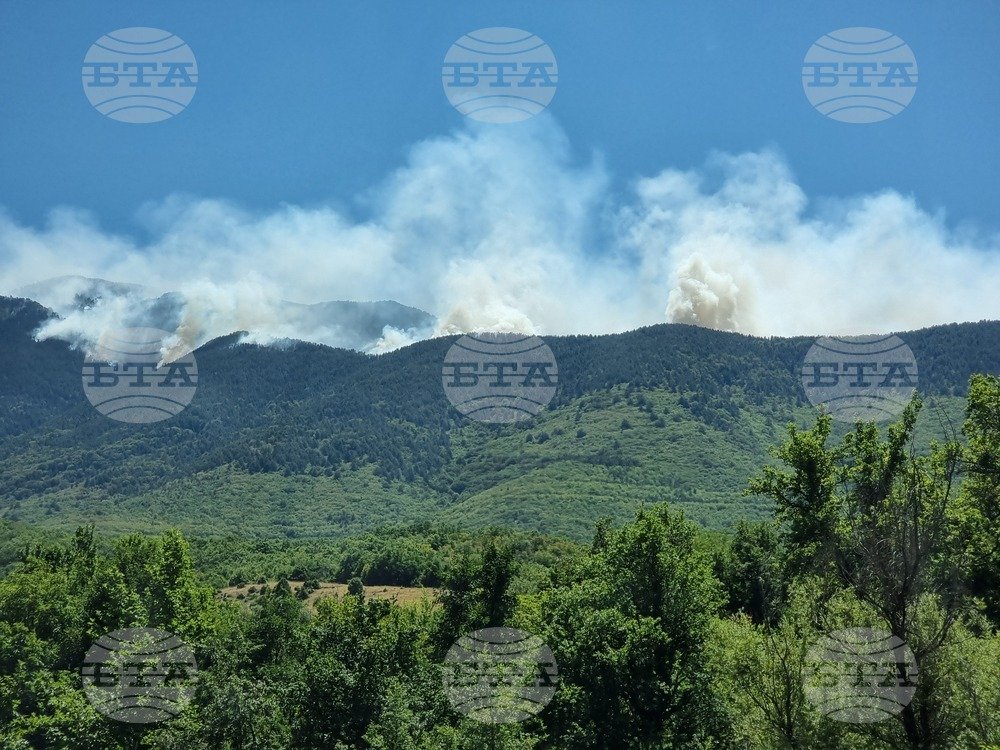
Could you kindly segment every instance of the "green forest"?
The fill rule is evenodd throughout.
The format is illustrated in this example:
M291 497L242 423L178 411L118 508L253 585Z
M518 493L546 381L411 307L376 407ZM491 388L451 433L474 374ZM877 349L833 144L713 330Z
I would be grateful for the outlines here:
M1000 253L999 0L769 3L566 0L277 3L0 0L0 159L0 750L1000 750Z
M107 533L159 532L178 527L187 536L299 542L360 536L394 523L410 526L426 522L472 530L493 526L589 543L598 520L610 516L617 525L631 519L640 507L666 502L704 528L732 533L738 520L766 520L773 514L773 501L741 493L791 422L805 429L816 413L803 392L799 368L813 338L758 338L685 325L659 325L615 335L548 337L559 364L559 390L548 408L526 422L509 425L481 424L465 418L446 400L441 383L441 363L452 339L431 339L379 356L297 342L268 347L240 344L238 334L214 340L198 349L199 387L193 402L174 418L138 428L102 417L83 396L80 378L83 353L57 340L35 341L32 334L52 312L29 300L0 298L0 400L0 520L69 533L91 523ZM1000 372L1000 322L943 325L901 334L920 363L919 387L926 400L914 432L922 450L960 423L970 375ZM840 439L847 427L838 421L831 428Z
M823 413L806 425L789 424L742 488L744 496L768 502L774 517L707 531L670 503L640 503L626 519L599 518L585 541L498 527L471 529L431 523L328 540L189 539L179 530L108 535L84 525L59 540L31 525L7 522L1 542L7 571L0 581L0 747L97 749L480 748L997 748L1000 739L1000 527L1000 379L974 374L964 391L962 421L942 424L943 438L920 438L918 426L927 406L919 395L889 426L861 423L842 431ZM81 688L80 668L91 644L105 633L126 627L156 627L179 636L196 654L198 670L189 702L168 722L141 725L112 721L96 711ZM518 629L544 640L559 669L551 701L523 722L479 722L454 709L441 679L449 648L466 633L500 625ZM890 632L912 651L914 673L880 675L891 684L915 683L912 695L875 723L835 721L818 708L808 688L817 677L812 647L830 632L861 627ZM387 583L434 587L422 600L400 603L371 596L370 587ZM308 601L304 594L325 579L348 583L347 594ZM221 586L252 583L250 596L222 597Z

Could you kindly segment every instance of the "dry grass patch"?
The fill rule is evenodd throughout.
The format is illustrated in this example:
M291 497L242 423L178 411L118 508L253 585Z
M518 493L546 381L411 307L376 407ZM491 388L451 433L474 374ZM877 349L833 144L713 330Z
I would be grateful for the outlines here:
M365 586L364 592L366 597L381 599L393 599L400 605L416 604L425 598L433 602L438 589L426 587L410 587L386 585ZM319 588L311 592L304 601L312 608L320 597L343 596L347 594L347 584L334 582L320 582ZM248 583L241 586L231 586L222 588L219 593L222 598L250 600L257 596L265 584ZM288 581L292 591L297 594L303 585L304 581ZM273 588L277 581L270 581L265 585L269 588Z

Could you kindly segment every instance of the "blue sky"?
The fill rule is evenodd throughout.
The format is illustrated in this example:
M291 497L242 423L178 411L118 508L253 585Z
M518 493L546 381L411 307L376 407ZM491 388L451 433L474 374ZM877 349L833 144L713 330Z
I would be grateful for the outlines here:
M624 180L667 166L693 167L713 148L736 152L774 144L784 152L807 193L841 195L891 186L955 218L1000 224L996 188L1000 110L995 43L1000 36L1000 8L989 2L932 3L808 2L751 3L673 2L310 2L296 3L110 2L94 3L8 2L0 7L0 133L0 201L21 220L36 224L53 205L66 204L92 209L112 228L127 222L138 204L176 191L231 197L251 207L351 198L396 168L409 144L457 127L462 117L447 105L438 74L447 47L464 32L487 26L514 26L535 32L554 48L562 79L551 109L578 152L601 151L612 173ZM97 114L83 96L78 69L86 49L104 32L137 24L167 29L185 39L196 53L202 77L195 100L183 116L149 128L110 122ZM857 24L895 31L915 50L922 78L914 102L902 115L881 124L854 127L825 119L810 108L799 83L799 66L810 43L827 31Z
M339 220L382 231L391 222L374 207L407 190L393 187L419 158L420 145L444 139L493 139L490 129L473 127L447 103L440 82L441 61L450 44L467 31L490 26L513 26L535 32L551 46L559 64L560 86L541 124L498 126L503 144L482 147L535 157L550 146L558 152L549 166L524 166L525 181L537 170L562 170L572 180L594 181L591 193L563 201L596 212L628 213L639 184L668 170L697 171L711 184L711 154L771 154L806 200L797 223L830 210L844 218L851 200L889 190L942 232L940 247L991 250L1000 224L996 185L1000 107L994 42L1000 37L1000 11L994 3L782 2L771 4L696 2L321 2L278 3L130 2L68 3L6 1L0 8L0 201L12 239L0 243L0 274L6 261L24 283L23 233L37 232L52 253L70 251L52 244L50 211L59 207L79 208L80 242L118 247L124 254L164 252L155 235L180 212L169 201L222 200L247 216L274 216L289 206L314 211L337 210ZM897 117L873 125L850 125L825 118L809 107L800 82L801 61L812 42L828 31L850 26L877 26L901 36L915 52L921 78L913 103ZM189 109L165 122L135 126L106 119L92 108L83 94L79 68L89 46L104 33L131 25L163 28L185 39L198 59L200 82ZM582 254L608 252L607 227L569 232ZM611 329L657 321L665 302L664 297L607 327ZM351 294L333 287L281 292L295 298ZM406 296L389 283L381 295L376 284L357 289L353 296ZM95 262L79 270L90 274L141 269ZM432 312L445 316L455 304L441 301ZM841 328L875 326L865 320L842 323ZM480 189L474 179L460 184L464 192ZM990 314L987 310L956 313L956 318ZM676 257L662 273L678 276ZM554 320L542 328L567 328L564 319ZM435 307L433 298L401 300ZM742 328L722 314L720 327ZM822 237L834 231L827 224L812 233ZM606 296L608 305L623 295L621 288ZM667 231L668 256L678 244ZM743 329L764 333L759 323Z

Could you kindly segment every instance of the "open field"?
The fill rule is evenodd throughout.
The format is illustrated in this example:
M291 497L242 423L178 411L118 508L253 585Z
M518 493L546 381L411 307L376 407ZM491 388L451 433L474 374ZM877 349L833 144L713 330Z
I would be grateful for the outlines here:
M382 585L373 585L364 589L365 596L369 598L393 600L398 604L405 605L418 603L424 600L433 601L439 589L424 587L413 587ZM319 588L309 593L305 601L308 606L314 607L320 598L333 596L342 597L347 594L348 584L332 582L320 582ZM240 586L229 586L221 589L219 593L222 598L251 600L258 596L264 584L250 583ZM290 586L296 595L304 584L304 581L289 581ZM278 582L270 581L266 585L272 588Z

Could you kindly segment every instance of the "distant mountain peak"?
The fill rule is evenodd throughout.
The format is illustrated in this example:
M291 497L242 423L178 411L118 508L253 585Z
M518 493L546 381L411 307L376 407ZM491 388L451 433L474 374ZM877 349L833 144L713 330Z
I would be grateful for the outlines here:
M106 297L115 297L131 295L142 296L150 296L150 290L139 284L116 282L103 279L74 275L61 275L30 284L16 290L15 294L38 302L62 315L72 310L93 306L99 300Z
M433 330L435 318L425 311L390 300L368 301L330 301L306 304L281 300L269 304L267 319L260 321L260 327L250 330L240 321L227 325L225 316L207 315L202 324L202 341L245 330L254 338L303 340L335 347L368 351L378 346L387 327L406 333L406 339L423 337ZM141 326L175 331L182 321L189 329L194 322L184 294L179 292L158 293L148 286L66 274L19 288L14 294L33 300L55 312L61 318L72 317L88 330L87 312L104 300L128 298L123 326Z

